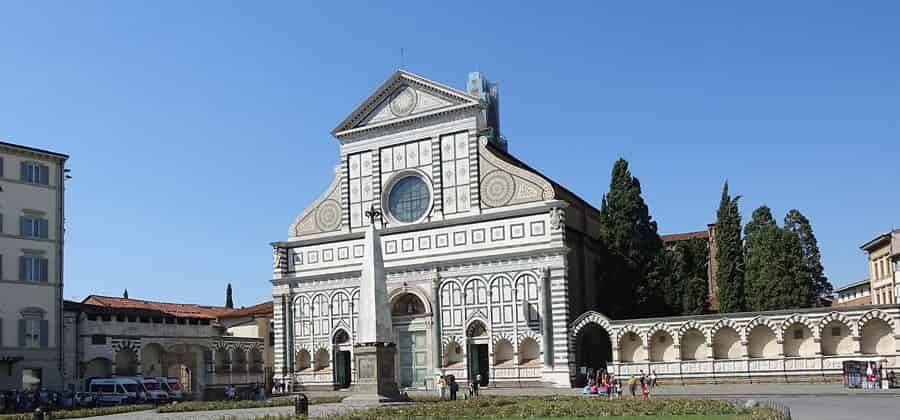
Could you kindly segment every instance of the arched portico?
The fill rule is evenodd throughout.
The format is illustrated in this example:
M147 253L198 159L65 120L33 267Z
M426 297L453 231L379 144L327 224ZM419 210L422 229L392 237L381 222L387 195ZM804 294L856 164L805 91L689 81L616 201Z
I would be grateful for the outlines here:
M575 354L574 366L570 374L573 386L582 386L585 382L588 371L607 369L614 359L613 332L609 320L606 316L594 311L588 311L573 322L570 335L570 348Z

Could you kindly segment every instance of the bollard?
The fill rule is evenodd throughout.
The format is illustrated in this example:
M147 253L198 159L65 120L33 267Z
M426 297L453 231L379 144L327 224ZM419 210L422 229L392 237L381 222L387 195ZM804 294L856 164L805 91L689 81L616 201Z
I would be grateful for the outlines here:
M309 412L309 401L306 395L301 393L298 396L295 402L295 416L308 416Z

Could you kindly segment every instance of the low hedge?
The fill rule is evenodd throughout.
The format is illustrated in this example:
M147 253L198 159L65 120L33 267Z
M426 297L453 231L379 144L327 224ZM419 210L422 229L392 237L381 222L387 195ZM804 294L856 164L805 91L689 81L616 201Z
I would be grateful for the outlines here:
M210 411L272 407L287 406L293 406L295 402L295 398L279 398L260 401L252 400L228 401L194 401L174 403L159 406L157 412L163 413ZM327 397L318 397L310 398L309 404L317 404L341 402L345 397L343 396L331 396Z
M120 406L99 407L62 410L54 410L52 413L54 419L69 419L111 415L139 411L151 410L155 407L151 405L124 405ZM0 420L31 420L33 417L33 413L28 413L8 414L0 415Z
M571 396L525 397L503 397L483 396L476 399L379 407L326 417L333 420L354 420L420 418L477 418L481 417L506 418L625 416L683 416L687 415L734 416L741 419L762 420L785 420L783 414L777 410L765 407L757 407L750 409L740 408L726 401L703 399L671 399L657 398L646 400L635 398L608 399Z

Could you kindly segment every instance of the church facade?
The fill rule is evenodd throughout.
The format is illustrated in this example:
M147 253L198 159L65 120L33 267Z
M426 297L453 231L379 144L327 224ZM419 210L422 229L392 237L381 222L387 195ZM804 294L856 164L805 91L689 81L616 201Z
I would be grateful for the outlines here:
M707 378L724 359L736 378L749 372L752 355L784 359L784 330L798 320L810 320L803 354L816 358L815 345L832 321L845 322L840 348L850 357L860 354L861 319L880 321L873 349L895 360L900 321L897 308L859 309L846 315L774 314L763 322L745 313L698 320L677 318L629 322L610 320L596 311L600 294L592 280L602 264L602 250L598 240L599 210L511 155L500 132L498 88L479 73L471 73L464 91L401 70L394 73L332 131L339 144L339 162L329 186L290 225L286 240L273 242L273 289L275 345L275 378L302 389L350 387L356 375L353 355L358 319L360 275L365 252L364 233L370 221L366 213L375 210L381 237L393 338L397 346L395 376L400 387L433 389L438 374L453 374L460 382L477 375L483 385L520 386L535 384L569 386L579 383L586 368L606 367L624 374L659 366L661 378L681 374L688 365L693 378ZM772 329L762 352L756 352L752 330L760 324ZM731 333L725 353L716 343L720 331ZM682 342L696 348L683 363ZM811 371L812 362L802 365L805 373Z

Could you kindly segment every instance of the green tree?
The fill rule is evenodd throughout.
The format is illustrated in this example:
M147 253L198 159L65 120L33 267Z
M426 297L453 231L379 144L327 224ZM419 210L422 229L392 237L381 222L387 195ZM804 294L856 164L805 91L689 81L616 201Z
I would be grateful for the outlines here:
M662 242L657 232L657 224L651 218L648 207L641 196L642 191L639 180L631 175L627 161L619 158L613 166L609 191L604 197L601 204L600 225L600 237L607 246L609 254L604 275L609 293L602 301L602 307L609 316L616 318L623 318L631 315L653 313L660 309L652 306L658 303L659 284L654 281L647 282L647 277L656 267L662 247Z
M226 298L225 307L233 310L234 306L232 294L232 287L230 283L228 283L226 290Z
M810 307L815 302L812 288L805 271L802 247L799 238L790 231L779 227L772 216L770 209L764 205L753 212L752 218L745 228L746 297L749 310L759 311Z
M716 297L718 302L720 312L737 312L745 310L744 287L744 266L741 233L741 217L738 206L740 196L730 197L727 181L724 185L720 203L717 213L716 229L717 283Z
M780 252L780 241L779 229L768 207L762 206L752 212L751 219L744 229L745 286L746 309L756 311L774 309L781 304L781 296L784 292L783 287L776 273L776 261Z
M833 292L833 286L824 274L824 270L821 260L821 254L817 244L817 240L809 221L799 210L793 209L786 214L784 221L784 228L798 238L803 255L803 263L806 280L810 285L815 300L814 305L820 301L817 298L830 296Z

